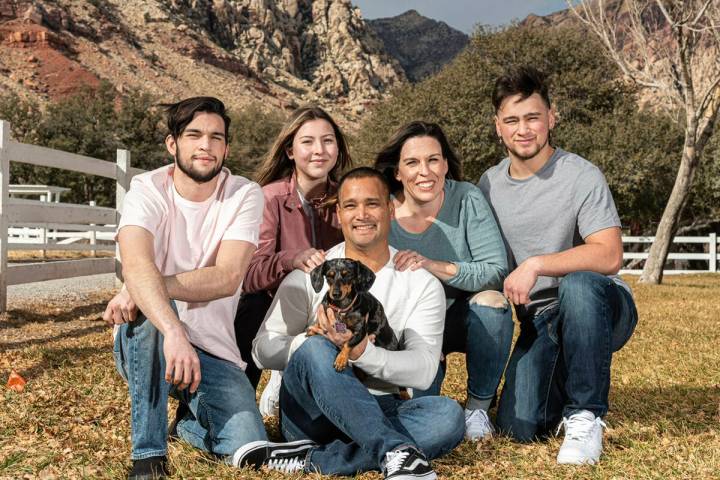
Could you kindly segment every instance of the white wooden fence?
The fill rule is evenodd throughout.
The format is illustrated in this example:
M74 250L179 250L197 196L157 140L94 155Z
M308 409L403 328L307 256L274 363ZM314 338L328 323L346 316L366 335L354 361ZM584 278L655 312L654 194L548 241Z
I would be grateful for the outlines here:
M703 244L702 252L672 252L668 254L667 260L688 260L703 261L708 263L707 270L692 270L674 269L664 270L664 274L680 274L699 273L703 271L717 273L718 257L718 239L716 233L712 233L707 236L699 236L695 237L685 236L678 236L673 239L673 244ZM655 237L647 236L623 236L623 244L645 244L648 248L643 248L644 252L630 252L624 251L623 256L624 260L628 260L647 259L649 247L654 241ZM624 269L619 272L622 274L639 274L643 271L641 267L636 269Z
M74 260L8 265L8 250L115 250L114 244L99 246L94 240L105 238L112 239L119 220L122 202L133 176L144 171L130 166L130 151L118 150L115 164L102 160L13 141L10 137L10 124L0 119L0 312L5 312L7 305L7 286L55 279L114 272L120 278L120 265L116 258L89 258ZM9 193L9 162L17 162L74 171L116 180L116 208L111 208L10 198ZM709 262L707 270L666 270L665 274L717 272L718 256L718 236L714 233L704 237L676 237L673 244L705 244L701 253L669 253L668 260L697 260ZM59 238L74 239L85 237L90 239L90 244L79 244L66 241L53 242L44 237L37 239L37 232L52 229L55 233L47 233L50 240ZM623 244L652 244L654 237L623 237ZM624 252L624 260L647 259L648 252ZM619 272L625 274L638 274L642 269L626 269Z
M0 119L0 313L7 309L7 286L63 278L113 272L120 276L119 262L114 258L86 258L74 260L8 265L8 250L24 247L34 250L39 249L39 244L30 242L9 244L9 228L22 226L70 231L96 232L107 231L107 225L117 225L119 218L119 208L133 176L143 170L130 168L130 152L118 149L116 163L75 154L17 142L10 137L10 123ZM63 169L116 180L116 208L111 208L10 198L9 190L10 162L16 162ZM43 242L45 249L70 249L62 244ZM72 250L92 249L98 247L73 245Z

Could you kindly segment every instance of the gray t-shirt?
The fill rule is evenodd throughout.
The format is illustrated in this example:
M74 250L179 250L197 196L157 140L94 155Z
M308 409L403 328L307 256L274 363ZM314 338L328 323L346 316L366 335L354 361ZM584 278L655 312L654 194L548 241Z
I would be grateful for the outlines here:
M479 186L489 202L498 222L510 257L509 264L512 269L530 257L561 252L582 244L587 236L604 229L621 225L612 196L602 173L597 167L578 155L557 148L548 161L534 176L523 179L514 179L509 175L510 159L506 157L497 165L487 170L480 179ZM530 293L531 302L527 306L518 308L518 314L522 317L534 315L557 302L560 278L541 276ZM612 276L612 280L630 292L628 287L619 276Z

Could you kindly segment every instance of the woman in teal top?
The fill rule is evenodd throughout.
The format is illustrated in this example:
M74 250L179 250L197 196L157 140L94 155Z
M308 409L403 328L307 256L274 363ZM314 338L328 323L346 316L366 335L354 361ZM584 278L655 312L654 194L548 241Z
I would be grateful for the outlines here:
M434 123L412 122L399 130L382 149L376 158L375 167L383 172L391 186L394 199L395 214L390 235L390 244L399 250L394 259L397 270L425 268L442 282L446 292L447 306L443 353L465 352L468 375L466 413L466 438L479 439L492 435L493 427L486 413L497 389L509 355L513 331L512 314L507 302L499 291L508 272L507 256L499 229L489 206L480 190L472 184L462 181L461 165L440 127ZM445 372L445 363L443 359L434 383L427 391L413 391L414 396L439 395Z

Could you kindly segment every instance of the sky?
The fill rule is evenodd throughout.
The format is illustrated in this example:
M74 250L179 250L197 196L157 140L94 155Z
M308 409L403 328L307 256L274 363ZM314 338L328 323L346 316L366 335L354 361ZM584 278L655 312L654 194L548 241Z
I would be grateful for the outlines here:
M395 16L411 9L415 9L422 15L437 20L443 21L452 27L471 35L476 24L497 26L508 24L514 19L521 20L531 13L539 15L544 15L567 8L566 0L351 0L354 5L359 7L365 19L370 19Z

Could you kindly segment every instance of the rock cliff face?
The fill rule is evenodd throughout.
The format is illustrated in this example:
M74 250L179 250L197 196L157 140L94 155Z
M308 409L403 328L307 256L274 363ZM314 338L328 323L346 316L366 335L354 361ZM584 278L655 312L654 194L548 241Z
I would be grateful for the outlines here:
M392 56L398 59L408 78L412 82L416 82L438 71L455 57L467 44L470 38L462 32L452 28L445 23L433 20L423 16L413 9L400 15L394 17L369 20L368 24L383 41L386 49Z
M399 63L386 53L382 43L367 26L357 9L345 0L0 0L0 92L9 90L43 99L65 95L82 85L95 85L102 80L110 81L120 89L134 87L150 91L167 100L195 94L216 95L231 105L240 106L254 100L279 108L290 108L307 101L325 104L350 120L396 85L406 80Z

